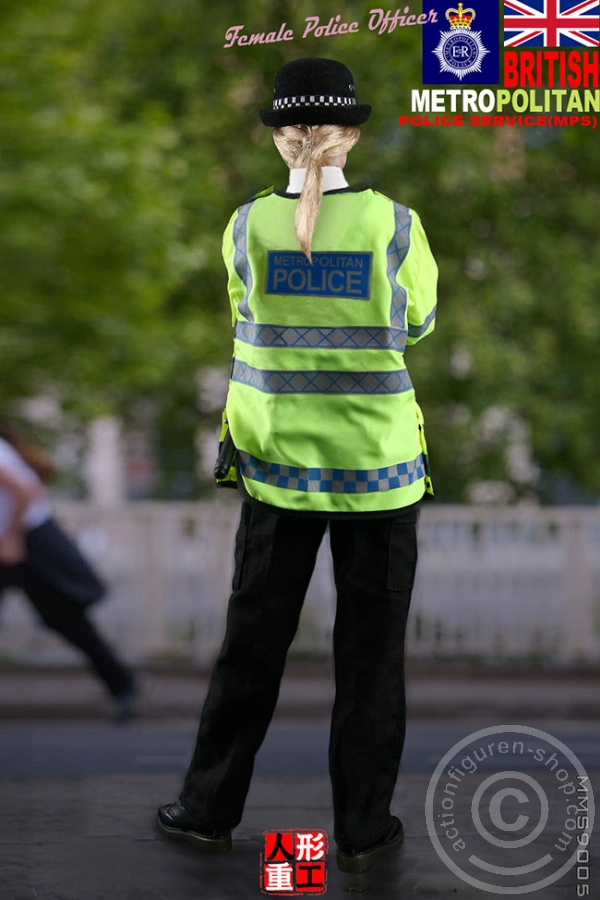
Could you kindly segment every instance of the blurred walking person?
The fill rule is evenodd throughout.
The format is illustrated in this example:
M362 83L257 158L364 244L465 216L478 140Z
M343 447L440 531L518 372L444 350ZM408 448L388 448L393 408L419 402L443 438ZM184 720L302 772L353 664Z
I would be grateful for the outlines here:
M91 667L104 684L113 699L116 717L121 720L130 717L135 709L137 692L133 674L108 645L88 616L87 608L105 595L106 588L73 542L56 522L45 486L55 474L54 465L44 452L28 440L16 429L0 420L0 598L5 588L16 587L23 591L47 627L60 634L86 656Z

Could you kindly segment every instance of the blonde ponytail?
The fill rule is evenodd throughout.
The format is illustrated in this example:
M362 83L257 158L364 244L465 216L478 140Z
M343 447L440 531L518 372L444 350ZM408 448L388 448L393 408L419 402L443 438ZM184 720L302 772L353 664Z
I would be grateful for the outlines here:
M283 159L290 168L307 168L306 179L296 208L295 219L295 231L300 247L312 263L310 245L320 210L323 191L322 166L332 165L331 161L347 153L356 144L360 137L360 128L356 126L322 125L300 125L277 128L273 130L273 139Z

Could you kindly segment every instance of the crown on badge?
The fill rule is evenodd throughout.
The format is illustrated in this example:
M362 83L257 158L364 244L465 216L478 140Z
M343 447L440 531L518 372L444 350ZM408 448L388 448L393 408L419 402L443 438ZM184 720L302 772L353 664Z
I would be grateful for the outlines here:
M460 27L465 28L470 28L473 20L476 15L475 11L471 8L463 9L463 5L460 1L458 4L458 9L451 8L446 11L446 17L450 23L451 28L456 28Z

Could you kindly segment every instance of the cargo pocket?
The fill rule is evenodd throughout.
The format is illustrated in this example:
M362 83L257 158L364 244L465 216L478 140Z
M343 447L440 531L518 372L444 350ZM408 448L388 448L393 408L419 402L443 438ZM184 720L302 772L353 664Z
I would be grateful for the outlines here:
M234 571L232 585L233 590L237 590L241 587L243 575L244 564L251 511L251 505L247 502L243 502L240 523L236 536L234 556Z
M414 513L414 521L401 522L393 521L390 526L388 541L387 580L387 590L394 591L411 591L413 587L418 556L416 530L416 513Z

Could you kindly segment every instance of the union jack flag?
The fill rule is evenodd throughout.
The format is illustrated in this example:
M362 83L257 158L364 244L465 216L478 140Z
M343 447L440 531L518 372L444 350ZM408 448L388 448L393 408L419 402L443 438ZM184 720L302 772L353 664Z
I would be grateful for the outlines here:
M572 46L600 47L600 0L585 0L575 3L571 0L530 0L526 3L519 0L504 0L504 47L529 46L545 46L549 47Z

